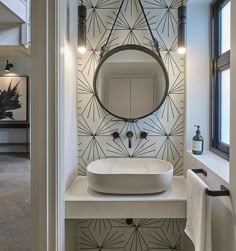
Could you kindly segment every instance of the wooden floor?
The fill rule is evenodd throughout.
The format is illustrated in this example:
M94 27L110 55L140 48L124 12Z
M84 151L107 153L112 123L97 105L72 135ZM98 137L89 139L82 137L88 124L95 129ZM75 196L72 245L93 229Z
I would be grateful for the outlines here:
M18 157L4 156L0 155L0 251L26 251L31 250L31 228L30 195L30 161L24 157Z

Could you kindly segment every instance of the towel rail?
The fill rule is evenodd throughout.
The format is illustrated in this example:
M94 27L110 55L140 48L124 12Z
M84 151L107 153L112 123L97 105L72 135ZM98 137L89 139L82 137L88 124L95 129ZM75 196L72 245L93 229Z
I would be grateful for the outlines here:
M225 186L221 185L220 188L220 190L214 190L206 189L206 194L213 197L222 196L230 196L230 192ZM205 176L207 176L207 172L203 169L190 169L195 173L200 173L204 175Z
M220 196L229 196L230 194L230 192L225 186L221 185L220 188L222 189L218 190L211 190L207 189L206 191L207 195L215 197Z
M204 175L205 176L207 176L207 171L206 171L203 169L190 169L195 173L200 173Z

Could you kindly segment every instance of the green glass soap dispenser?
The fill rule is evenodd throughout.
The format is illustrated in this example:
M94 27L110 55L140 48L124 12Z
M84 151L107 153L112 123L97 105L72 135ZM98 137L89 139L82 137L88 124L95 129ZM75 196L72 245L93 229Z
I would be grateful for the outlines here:
M197 127L196 135L193 138L192 146L192 150L193 154L197 155L201 155L203 152L204 138L201 136L200 127L199 125L195 125L195 127Z

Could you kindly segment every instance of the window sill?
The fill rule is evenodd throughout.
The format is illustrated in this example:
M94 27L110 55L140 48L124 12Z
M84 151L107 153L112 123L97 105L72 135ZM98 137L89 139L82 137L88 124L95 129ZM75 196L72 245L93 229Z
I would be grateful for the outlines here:
M211 170L212 172L227 183L229 183L229 161L228 161L212 152L208 151L203 151L205 152L201 155L193 155L191 151L187 151L188 157L195 160L199 164L198 167L200 167L200 166L206 170L207 172L207 169Z

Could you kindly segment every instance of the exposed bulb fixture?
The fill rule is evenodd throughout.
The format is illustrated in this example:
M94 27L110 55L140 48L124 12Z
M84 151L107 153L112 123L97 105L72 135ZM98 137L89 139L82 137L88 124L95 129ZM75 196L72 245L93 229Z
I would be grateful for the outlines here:
M84 54L86 51L86 12L87 14L86 6L83 5L83 1L81 0L81 5L78 6L78 52Z
M179 54L185 54L186 52L186 6L182 5L178 8L178 50L177 50Z
M186 48L184 47L180 47L177 49L178 53L182 55L186 53Z
M78 52L82 54L86 53L87 50L86 47L82 46L78 46Z
M7 62L5 69L6 72L10 72L13 67L13 64L11 63L9 63L8 59Z

